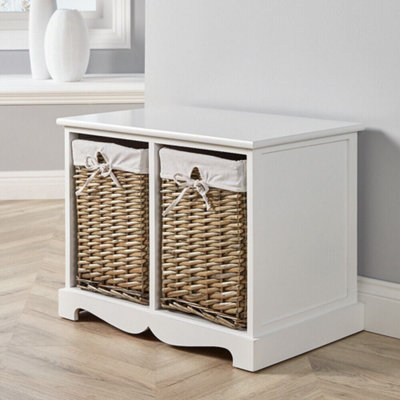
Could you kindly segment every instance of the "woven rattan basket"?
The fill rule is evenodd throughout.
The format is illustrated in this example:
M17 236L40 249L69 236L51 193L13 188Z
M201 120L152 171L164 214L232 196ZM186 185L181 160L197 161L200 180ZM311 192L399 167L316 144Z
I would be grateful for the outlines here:
M74 158L80 159L80 164L82 164L84 155L90 153L90 157L86 158L85 165L76 165L74 174L75 186L78 191L76 195L77 229L77 286L82 289L136 302L142 304L148 304L149 300L149 269L148 245L149 241L148 216L148 174L120 170L115 167L147 171L147 150L138 150L112 144L77 140L73 142ZM136 165L130 165L130 158L136 159ZM112 158L118 159L117 165L112 165Z
M163 217L162 222L162 293L161 304L163 308L176 310L197 315L213 322L237 329L245 329L247 320L246 308L247 298L247 242L246 191L237 192L209 186L205 196L210 207L209 211L199 183L204 181L204 175L208 176L207 181L212 181L215 157L188 153L184 168L190 177L190 182L186 174L183 183L181 175L170 180L166 176L172 176L170 171L163 172L161 188ZM171 156L175 160L182 160L182 152L162 148L161 153L161 168L165 167ZM225 160L221 168L229 168L230 162L242 168L245 180L245 163ZM203 164L203 168L191 168L199 164ZM228 171L236 173L238 168Z

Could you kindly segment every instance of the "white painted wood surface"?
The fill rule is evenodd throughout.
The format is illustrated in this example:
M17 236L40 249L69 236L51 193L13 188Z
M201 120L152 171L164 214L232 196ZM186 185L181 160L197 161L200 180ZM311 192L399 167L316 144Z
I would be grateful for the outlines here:
M161 270L159 266L159 262L161 255L160 247L161 243L160 233L161 231L161 219L160 180L159 178L160 164L158 153L162 145L154 143L149 143L149 203L152 205L149 209L149 234L152 239L149 244L150 258L149 284L150 288L150 303L149 305L152 310L160 309L160 304L159 293L161 289Z
M64 157L65 167L65 241L66 239L65 248L65 255L66 259L65 272L65 287L68 288L75 286L76 266L76 261L77 257L76 252L76 219L75 196L75 190L73 177L74 173L72 149L72 142L79 136L75 133L66 131L64 137L64 147L65 153Z
M46 80L40 81L34 80L28 75L0 75L0 105L19 105L52 104L129 104L144 103L144 74L92 74L86 76L79 82L66 82L62 83L51 80Z
M354 134L349 134L272 147L256 151L254 165L254 212L255 230L254 234L255 260L254 293L258 293L255 300L255 315L264 315L256 321L255 334L258 335L290 321L297 321L311 315L356 302L357 293L355 284L357 277L356 252L353 237L357 235L356 226L352 222L355 217L357 208L354 195L356 191L353 178L356 173L354 161L356 138Z
M400 339L400 283L393 283L380 280L363 277L358 277L359 291L359 301L365 305L365 330L376 333L393 337Z
M363 306L357 300L356 251L356 214L357 134L354 128L362 129L358 124L311 120L235 112L215 111L198 110L200 116L194 119L194 108L185 116L186 108L181 110L182 121L171 119L178 115L171 112L169 126L185 126L186 132L155 129L152 121L143 120L138 126L133 125L132 112L105 114L106 122L103 115L61 119L58 123L66 125L66 164L67 176L66 189L67 255L66 288L60 291L59 311L62 317L75 320L79 317L77 310L85 309L120 329L134 334L149 328L161 340L173 345L190 346L214 346L227 348L232 354L234 366L251 371L260 369L362 330L364 326ZM159 189L160 185L158 151L163 145L171 145L245 154L248 162L248 325L247 331L235 331L189 315L160 309L160 230ZM125 301L82 291L75 287L75 227L73 200L73 183L71 177L70 140L80 134L118 138L147 143L149 147L150 197L150 306L142 306ZM228 134L233 123L242 119L246 120L240 124L248 126L246 135L239 136L239 129ZM201 129L218 120L221 131L213 136ZM140 112L141 118L148 114Z
M362 125L357 123L324 120L277 115L202 108L184 107L161 107L147 108L141 109L121 111L58 119L58 124L65 126L103 130L147 136L235 147L235 148L252 149L296 141L355 132L362 130Z
M0 200L14 200L37 199L60 199L64 198L64 170L52 170L48 171L0 171Z

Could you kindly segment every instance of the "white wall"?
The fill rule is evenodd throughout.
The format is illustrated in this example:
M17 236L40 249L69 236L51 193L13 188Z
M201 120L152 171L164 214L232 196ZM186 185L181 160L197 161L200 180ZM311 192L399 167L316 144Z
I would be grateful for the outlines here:
M114 111L142 107L142 104L103 104L99 105L44 105L14 106L0 106L0 172L9 171L62 170L64 166L64 141L63 128L56 125L56 119L60 117Z
M146 104L169 103L188 104L360 121L367 125L367 131L360 136L359 152L359 268L362 275L400 283L400 1L395 0L180 0L146 0Z

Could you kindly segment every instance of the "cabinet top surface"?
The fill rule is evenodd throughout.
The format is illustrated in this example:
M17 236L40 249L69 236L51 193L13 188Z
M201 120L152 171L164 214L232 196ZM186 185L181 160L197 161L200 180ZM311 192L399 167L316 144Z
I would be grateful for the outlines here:
M151 137L220 145L246 149L254 149L274 145L335 135L357 132L364 129L362 125L357 123L316 119L279 115L206 108L186 107L148 107L141 109L129 110L62 118L57 120L58 124L66 127L125 133Z

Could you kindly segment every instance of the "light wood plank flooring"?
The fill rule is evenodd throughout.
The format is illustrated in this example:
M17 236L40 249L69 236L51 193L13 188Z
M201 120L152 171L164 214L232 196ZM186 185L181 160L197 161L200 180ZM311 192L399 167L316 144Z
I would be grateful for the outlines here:
M57 289L63 286L64 257L63 206L62 201L21 201L17 202L0 202L0 400L61 400L98 399L102 400L181 399L199 400L214 399L224 400L245 399L346 399L379 400L400 399L400 340L363 332L254 374L232 368L229 352L218 349L185 349L173 347L161 343L150 333L134 336L123 333L88 314L83 314L79 322L64 321L57 316Z

